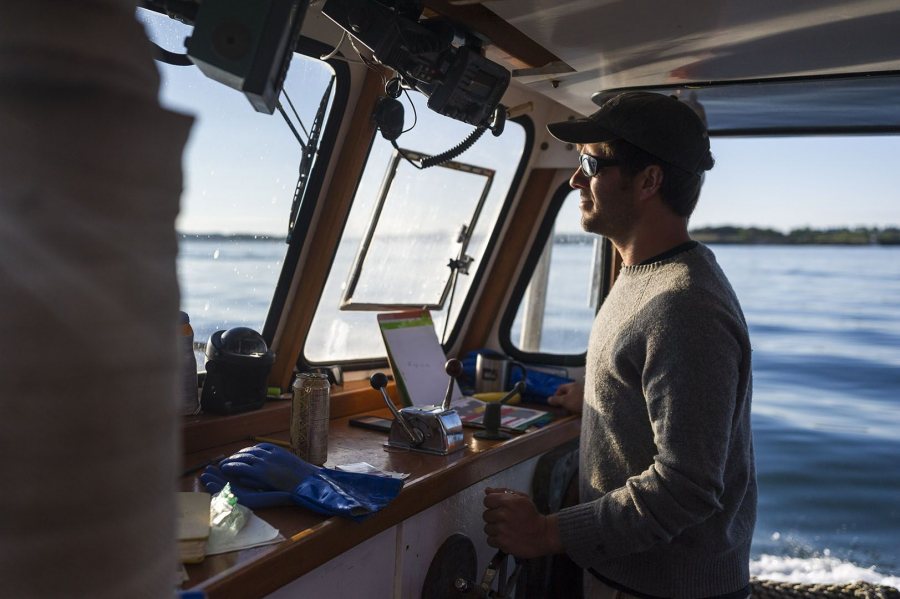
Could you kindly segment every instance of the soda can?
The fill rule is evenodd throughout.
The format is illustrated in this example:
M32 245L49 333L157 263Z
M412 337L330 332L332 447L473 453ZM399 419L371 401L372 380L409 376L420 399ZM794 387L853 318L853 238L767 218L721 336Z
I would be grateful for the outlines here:
M291 447L294 454L311 464L321 466L327 461L330 391L330 384L326 374L308 372L298 374L293 383L293 393L290 428Z

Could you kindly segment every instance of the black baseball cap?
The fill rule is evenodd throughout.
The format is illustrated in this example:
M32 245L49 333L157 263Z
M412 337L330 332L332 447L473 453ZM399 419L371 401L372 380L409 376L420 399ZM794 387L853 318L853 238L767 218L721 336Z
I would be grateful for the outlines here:
M686 103L672 96L649 92L635 91L621 93L608 100L594 113L588 117L549 124L548 131L556 138L564 142L585 144L598 143L621 139L662 160L683 170L697 174L712 168L714 162L710 153L709 139L706 127L699 115Z

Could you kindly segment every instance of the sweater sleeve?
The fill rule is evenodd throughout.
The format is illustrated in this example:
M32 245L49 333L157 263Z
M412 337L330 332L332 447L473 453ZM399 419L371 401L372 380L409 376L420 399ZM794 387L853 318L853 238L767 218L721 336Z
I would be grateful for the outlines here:
M591 502L560 511L558 518L563 545L574 560L582 565L646 550L660 543L667 543L687 528L701 523L721 509L725 465L728 457L744 352L750 350L741 341L742 322L720 302L699 291L665 293L651 301L634 322L635 347L634 366L641 375L641 384L652 429L656 453L646 470L628 479L624 485Z

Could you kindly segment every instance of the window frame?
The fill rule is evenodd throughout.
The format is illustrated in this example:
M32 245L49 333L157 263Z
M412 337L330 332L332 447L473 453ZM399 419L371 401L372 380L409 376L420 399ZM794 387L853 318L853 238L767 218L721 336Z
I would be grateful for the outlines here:
M267 344L271 347L284 309L296 268L309 232L309 226L321 196L322 187L335 150L342 121L345 117L352 82L350 68L341 54L323 61L320 57L333 52L334 48L327 44L300 34L291 52L328 64L334 74L333 98L323 129L318 150L318 156L310 172L291 230L290 240L286 242L287 247L279 274L272 292L270 304L260 332ZM139 6L136 10L143 9L163 17L175 18L154 6ZM285 217L285 230L288 231L290 212ZM164 62L158 57L154 57L154 62ZM186 67L195 66L189 63L178 66ZM200 370L201 376L206 371Z
M402 160L423 160L429 156L411 150L398 147L394 150L383 180L374 209L349 274L340 302L340 311L375 311L419 309L442 310L447 302L454 280L455 272L448 269L448 274L439 299L431 303L412 303L394 302L380 303L354 300L354 297L378 226L381 221L382 213L397 175L398 168ZM465 237L459 240L461 255L465 256L472 233L477 225L484 205L492 187L495 170L456 161L448 161L430 168L445 168L484 177L485 181L479 198L470 219L465 225Z
M323 130L317 157L309 176L293 227L293 232L273 294L268 313L261 334L271 348L286 303L293 277L305 243L307 239L314 212L318 204L322 200L321 193L326 174L333 157L342 120L344 119L351 85L351 73L347 63L339 57L323 61L331 67L335 75L334 96ZM295 47L294 52L317 60L334 49L331 46L301 35ZM285 218L285 231L288 225Z
M480 264L469 276L473 277L469 292L462 301L459 308L459 313L464 314L470 309L474 301L474 291L480 288L485 274L485 265L491 261L503 228L501 224L506 221L521 187L526 169L530 161L535 146L535 128L533 120L525 114L509 120L522 126L525 138L519 163L514 173L507 193L498 213L497 224L493 229L485 246L484 254ZM388 366L387 357L336 361L317 362L309 361L305 353L306 347L305 341L296 361L296 368L300 371L327 368L339 368L343 371L348 371L384 368ZM445 351L456 343L462 331L465 318L457 318L442 345ZM369 141L366 160L367 165L378 132L374 131ZM364 170L364 166L358 174L354 190L354 195L360 184ZM335 245L330 256L330 269L337 255L338 245ZM321 294L316 303L316 310L321 299Z
M584 367L586 359L586 351L576 354L555 354L539 352L527 352L519 349L512 339L512 327L546 243L549 241L561 209L572 190L567 181L563 181L553 193L548 207L523 266L501 318L498 333L498 341L504 353L514 359L526 363L534 363L571 368ZM596 314L610 290L613 264L613 246L608 238L603 238L603 253L604 257L600 282L599 300L594 312Z
M506 197L498 214L497 224L494 228L485 246L484 256L475 271L470 289L459 308L459 314L465 314L470 310L475 299L473 292L480 289L486 272L486 265L493 259L503 228L502 224L506 222L512 209L513 201L517 197L524 178L525 171L530 161L534 149L535 139L535 129L533 120L527 114L510 120L521 125L525 134L525 141L519 164L514 174ZM457 318L449 332L446 341L443 346L445 350L449 347L453 347L459 337L465 319Z

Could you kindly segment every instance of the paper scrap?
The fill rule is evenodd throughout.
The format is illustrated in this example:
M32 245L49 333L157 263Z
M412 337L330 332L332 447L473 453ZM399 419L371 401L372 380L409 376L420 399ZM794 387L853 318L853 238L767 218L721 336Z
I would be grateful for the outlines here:
M404 480L409 477L409 473L402 473L390 471L383 471L378 469L366 462L360 462L335 466L335 469L341 471L368 474L372 474Z
M207 544L206 555L212 555L276 543L286 539L279 531L251 512L247 522L237 535L215 535L216 528L212 529Z

